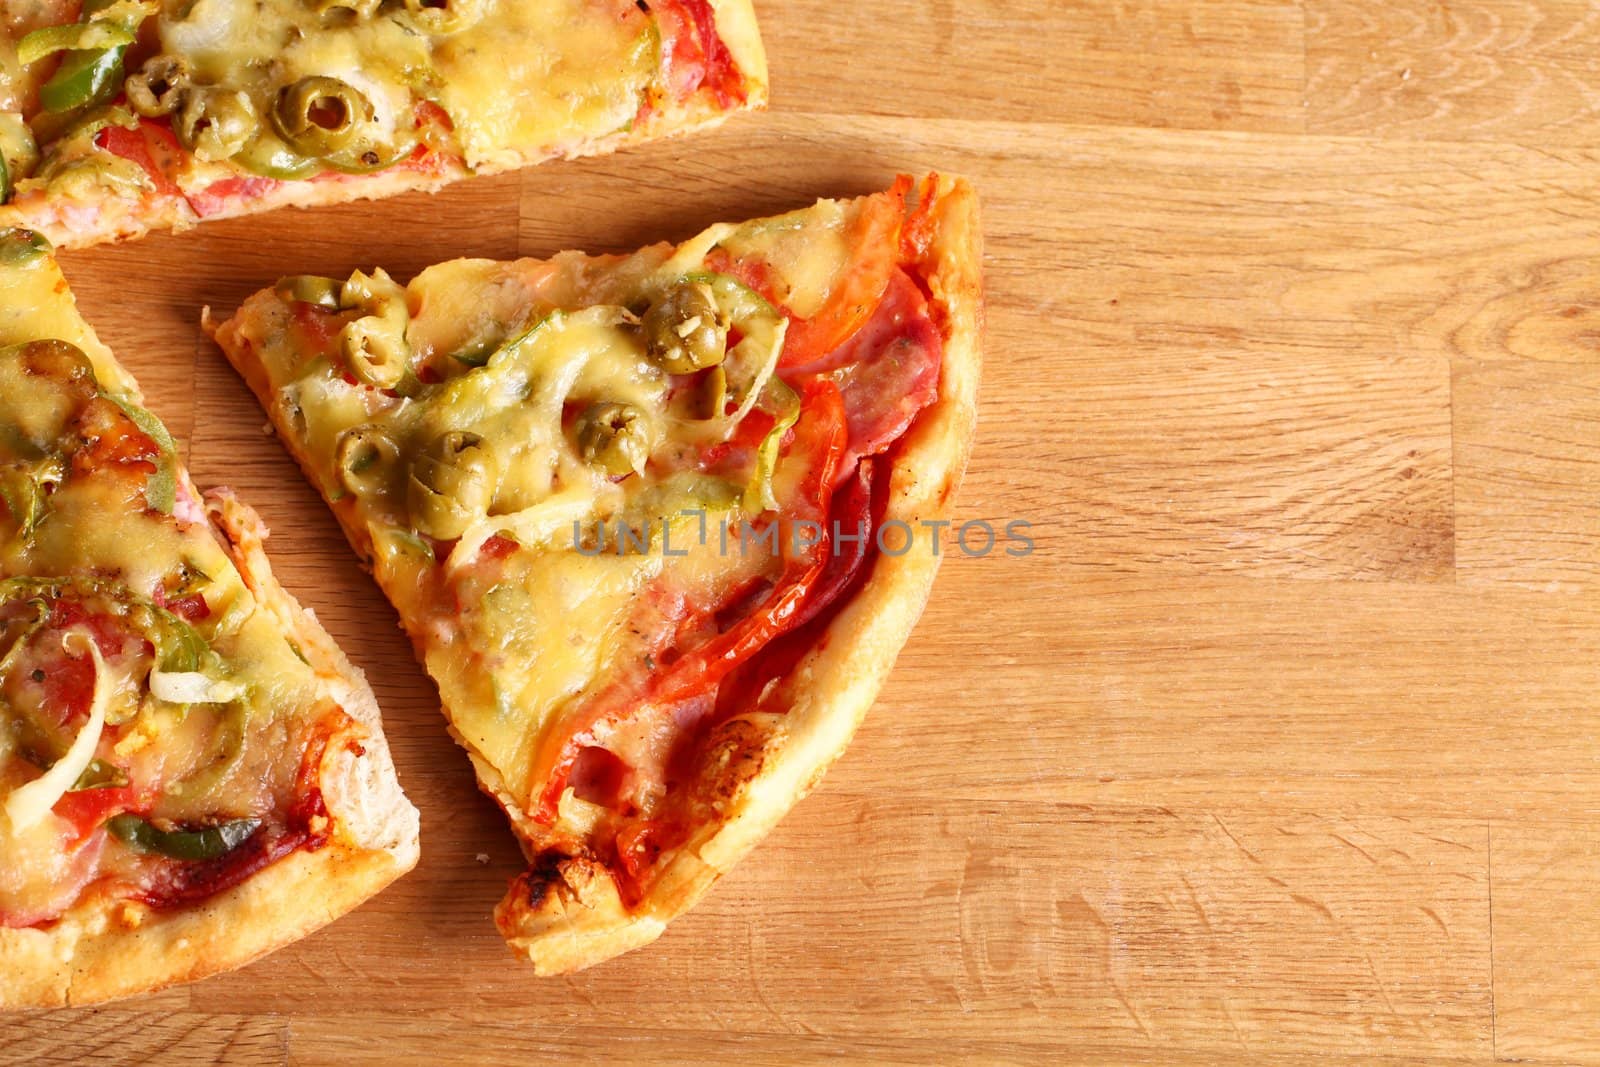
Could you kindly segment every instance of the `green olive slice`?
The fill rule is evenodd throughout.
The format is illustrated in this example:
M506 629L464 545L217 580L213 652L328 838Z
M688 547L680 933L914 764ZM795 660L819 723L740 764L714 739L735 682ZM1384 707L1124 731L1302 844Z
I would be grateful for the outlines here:
M352 20L370 19L378 13L382 0L309 0L309 6L318 14L326 18L346 17Z
M730 318L719 305L712 287L707 281L691 277L676 283L655 300L643 317L641 326L649 358L671 374L688 374L719 364L725 357Z
M275 129L293 149L307 156L326 156L339 150L355 136L359 128L373 119L374 110L370 101L360 90L337 78L319 75L304 78L280 90L272 109L272 122Z
M136 113L146 117L158 117L175 113L192 83L188 62L181 56L159 54L148 59L140 70L126 79L124 87L130 105Z
M442 540L458 538L473 521L483 517L492 503L498 480L499 468L494 456L479 435L468 431L448 431L437 436L413 461L407 484L407 503L412 524L420 532Z
M332 311L339 311L341 283L331 278L312 275L296 275L279 279L274 291L285 301L308 303Z
M404 323L391 318L369 315L345 324L340 333L341 354L353 374L365 384L381 389L391 389L400 383L408 368L409 348L404 337Z
M231 158L244 149L259 128L259 118L250 97L242 91L205 87L192 87L184 94L175 116L174 130L180 141L201 161L217 161Z
M392 436L382 427L368 425L350 429L340 436L336 449L336 472L342 487L356 496L370 496L381 491L388 481L399 458L399 449Z
M52 247L48 239L38 232L24 228L12 227L0 231L0 266L14 267L33 264L43 261L50 251Z
M642 411L629 403L601 402L592 405L580 413L575 424L577 448L582 459L615 476L622 476L642 471L651 451L647 422Z
M485 6L483 0L403 0L403 10L397 14L402 23L421 33L433 35L445 35L457 33L477 23L483 16Z

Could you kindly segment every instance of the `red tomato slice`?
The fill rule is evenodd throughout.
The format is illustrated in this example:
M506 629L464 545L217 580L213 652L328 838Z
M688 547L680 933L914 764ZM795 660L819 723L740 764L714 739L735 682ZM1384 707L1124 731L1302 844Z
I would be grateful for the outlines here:
M78 790L64 794L51 809L55 814L72 825L78 839L82 840L114 816L133 810L140 806L140 799L132 785Z
M681 843L686 836L681 827L658 820L647 819L629 823L616 835L615 842L619 872L622 876L619 887L628 903L636 902L643 894L643 890L661 853Z
M166 155L177 143L169 128L142 118L137 128L109 124L94 134L93 143L97 147L136 164L148 175L159 192L168 196L182 196L181 190L156 161L156 155Z

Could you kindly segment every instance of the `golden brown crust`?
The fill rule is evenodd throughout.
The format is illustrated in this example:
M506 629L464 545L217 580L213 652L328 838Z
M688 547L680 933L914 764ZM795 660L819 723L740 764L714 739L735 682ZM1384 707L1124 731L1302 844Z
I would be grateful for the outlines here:
M264 531L255 515L223 490L208 496L208 509L224 545L263 608L277 616L302 647L327 691L362 728L359 755L346 745L330 745L319 778L332 821L327 844L313 852L299 850L196 907L159 912L128 902L75 907L50 929L0 929L0 1009L85 1004L150 991L235 968L306 935L359 905L416 864L418 815L399 791L370 688L317 622L276 583L259 548Z
M604 866L584 862L536 864L515 882L496 910L496 922L513 949L530 960L541 975L580 970L656 939L670 920L689 908L815 786L845 747L881 688L927 600L940 560L923 538L902 556L879 555L867 582L831 623L822 642L797 665L785 685L796 697L787 715L773 716L745 733L768 738L763 748L741 737L730 754L740 786L718 804L724 820L698 828L683 847L663 862L643 901L625 908ZM885 519L917 523L946 517L968 460L975 423L983 325L981 266L982 243L976 195L965 180L942 177L937 184L936 231L924 268L936 308L943 311L945 351L938 398L904 439L894 465Z

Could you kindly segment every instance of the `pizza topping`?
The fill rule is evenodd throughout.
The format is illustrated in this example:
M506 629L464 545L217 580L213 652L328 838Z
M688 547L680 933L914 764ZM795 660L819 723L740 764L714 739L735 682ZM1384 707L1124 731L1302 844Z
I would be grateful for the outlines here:
M335 463L338 481L344 490L359 497L380 493L387 480L391 478L399 457L399 449L392 436L380 426L369 425L354 428L342 434L338 441Z
M25 66L30 65L49 55L62 51L102 49L114 46L127 46L133 42L135 36L128 28L104 18L74 24L43 27L28 34L17 44L16 55L17 61Z
M744 99L736 65L725 44L717 34L714 13L708 0L655 0L649 6L659 14L672 41L667 60L667 80L676 93L686 96L702 87L709 89L720 105L725 107Z
M743 500L744 509L751 514L777 510L779 506L772 483L783 441L798 419L801 411L800 397L780 380L771 387L774 418L770 428L757 447L755 467L744 491Z
M244 688L234 681L216 678L200 671L170 671L152 670L148 677L151 695L160 700L175 704L225 704L238 699L244 695Z
M186 92L173 118L173 128L180 141L198 160L207 162L227 159L237 155L249 141L259 126L259 116L251 99L245 92L211 87L193 87Z
M496 487L497 461L478 434L466 431L450 431L436 437L413 461L407 483L407 503L412 521L420 531L444 541L459 537L472 521L486 512Z
M488 0L403 0L403 11L400 16L404 23L411 26L421 33L440 35L457 33L470 27L482 19L489 4Z
M216 826L185 830L161 830L145 819L125 814L110 819L107 825L112 834L138 852L155 853L176 859L192 861L216 860L242 843L261 825L261 820L253 818L232 820Z
M721 363L724 358L731 319L719 304L707 279L686 279L668 289L652 304L641 322L649 357L671 374L689 374Z
M84 21L73 27L58 27L36 30L19 45L19 62L30 63L22 58L23 48L32 37L35 43L29 51L37 57L59 50L70 49L53 74L39 89L39 103L45 112L61 116L84 110L108 100L115 95L123 79L123 62L138 27L156 6L149 0L85 0L82 6ZM52 29L61 30L60 40L40 38Z
M330 311L340 311L341 284L330 278L311 275L298 275L281 279L275 289L285 300L304 303Z
M173 135L165 127L142 121L125 123L107 120L88 139L91 145L132 166L137 173L139 186L152 188L165 195L179 196L180 190L157 161L158 153L151 147L165 139L171 142ZM56 155L49 167L42 168L38 176L72 173L72 155L62 152L67 143L58 141L51 149ZM78 167L94 168L90 171L109 181L115 177L107 161L87 154L75 162Z
M63 639L63 649L70 648L91 661L94 669L94 683L87 720L64 755L40 777L12 791L5 801L4 810L14 830L25 831L37 824L86 771L91 763L103 729L110 690L104 661L95 640L85 638L75 631Z
M127 79L125 86L129 104L138 115L150 118L158 118L175 113L192 85L192 74L189 64L182 56L159 54L148 59L139 71Z
M721 401L708 404L705 415L712 423L712 429L724 438L732 434L761 398L778 365L788 327L788 321L764 298L729 275L698 272L686 276L675 291L684 291L691 288L704 294L719 318L727 321L736 338L724 359L719 355L719 368L723 373L717 383ZM730 402L736 406L730 414L725 408Z
M600 402L585 408L575 422L575 439L579 453L585 462L592 464L614 476L624 476L642 471L652 450L647 419L639 408L626 403Z
M394 388L407 374L410 349L405 339L405 330L409 318L403 290L381 268L369 276L357 270L340 289L339 308L363 311L362 316L345 324L339 335L340 350L348 366L362 382L380 389Z
M546 145L564 146L624 130L635 118L662 70L661 35L656 19L627 0L499 0L493 16L435 43L431 62L440 82L438 101L450 115L467 166L513 165L523 159L523 146Z
M919 412L936 398L944 346L929 315L926 298L904 270L896 270L875 316L846 344L822 360L794 370L795 375L825 374L838 384L845 398L851 457L875 455L900 438Z
M272 108L271 117L275 129L293 149L308 157L327 157L345 147L360 130L375 119L375 111L371 102L355 87L337 78L318 75L302 79L281 89Z

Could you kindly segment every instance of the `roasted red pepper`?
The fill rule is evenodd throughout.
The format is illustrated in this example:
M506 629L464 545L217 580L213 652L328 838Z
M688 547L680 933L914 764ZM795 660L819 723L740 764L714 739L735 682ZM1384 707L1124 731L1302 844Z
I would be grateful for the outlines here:
M655 701L674 702L705 691L776 636L800 623L803 606L828 564L832 543L828 535L829 503L838 467L848 439L842 397L836 385L826 378L807 383L791 451L813 456L799 499L784 515L779 526L785 559L785 570L771 594L752 612L726 632L677 659L665 672L657 676L649 694ZM822 534L816 542L797 551L796 523L816 523Z
M810 464L798 498L789 504L780 520L780 539L785 558L784 570L768 596L725 632L684 653L649 679L642 692L596 698L586 709L566 718L560 741L543 745L535 758L533 781L545 783L531 814L543 823L553 822L571 771L595 724L644 702L665 706L707 696L720 681L776 637L805 621L804 606L830 564L829 509L841 459L849 440L842 395L830 379L816 378L806 384L801 403L801 413L787 454L810 456ZM812 544L801 547L795 523L814 523L821 536Z

